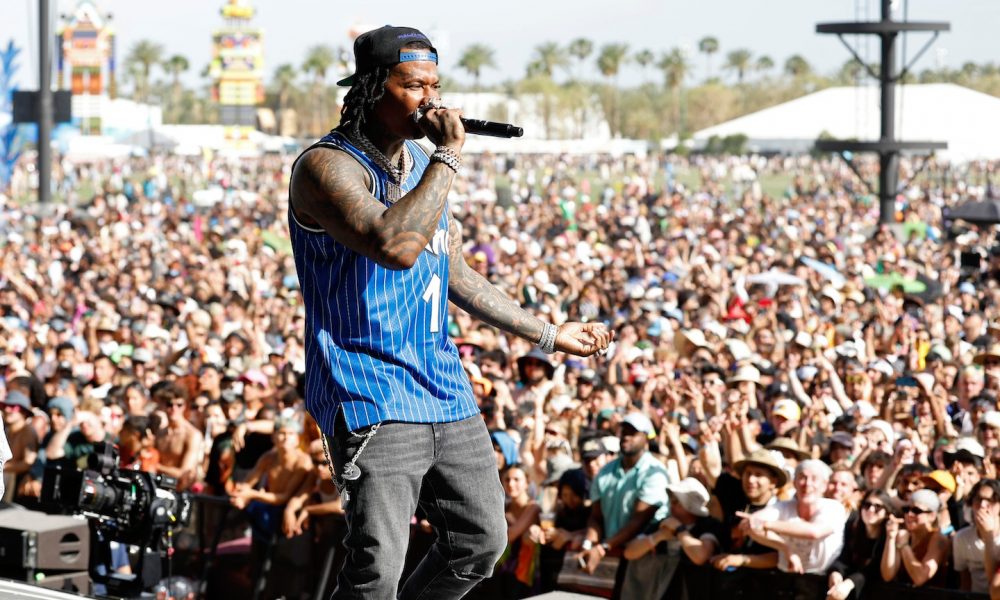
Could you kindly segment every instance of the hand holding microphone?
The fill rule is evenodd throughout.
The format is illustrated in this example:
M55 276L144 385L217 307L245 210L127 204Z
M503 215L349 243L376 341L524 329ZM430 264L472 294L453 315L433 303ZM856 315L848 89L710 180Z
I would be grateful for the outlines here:
M522 128L511 124L474 119L465 118L460 116L460 120L466 133L504 138L520 137L524 134ZM420 120L428 110L435 109L443 109L440 98L433 98L426 104L418 108L413 116L415 121L419 123Z
M465 131L461 121L461 111L457 109L448 109L442 106L440 98L430 98L413 113L414 121L432 143L436 146L446 146L460 152L465 140Z

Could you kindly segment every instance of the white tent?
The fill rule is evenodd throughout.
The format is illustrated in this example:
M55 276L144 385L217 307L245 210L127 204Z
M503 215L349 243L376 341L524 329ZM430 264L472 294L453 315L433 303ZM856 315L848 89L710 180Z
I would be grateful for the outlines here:
M822 133L838 139L877 140L880 134L879 88L872 86L830 88L699 131L693 135L694 146L702 147L711 136L725 137L739 133L748 136L748 150L757 151L805 152ZM957 161L985 158L1000 158L1000 98L952 84L899 85L896 92L896 138L905 141L940 141L949 143L948 149L935 154Z

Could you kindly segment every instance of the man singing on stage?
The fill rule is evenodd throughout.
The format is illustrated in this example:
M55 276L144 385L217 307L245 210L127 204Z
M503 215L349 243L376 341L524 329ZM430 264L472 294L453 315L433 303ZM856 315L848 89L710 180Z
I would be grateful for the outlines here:
M400 599L458 599L491 573L507 542L503 495L490 439L456 349L447 334L448 300L483 321L538 344L544 352L562 351L587 356L606 348L613 335L601 324L567 323L557 327L532 316L465 264L460 223L448 214L447 193L461 165L465 135L460 110L440 107L437 52L425 35L412 28L386 26L359 36L355 43L356 72L339 84L352 86L344 100L341 125L304 152L293 167L289 206L290 233L306 312L306 392L308 408L330 442L330 461L346 507L348 556L332 598L396 599L412 517L419 504L436 530L436 542L399 591ZM414 140L426 136L436 149L428 156Z

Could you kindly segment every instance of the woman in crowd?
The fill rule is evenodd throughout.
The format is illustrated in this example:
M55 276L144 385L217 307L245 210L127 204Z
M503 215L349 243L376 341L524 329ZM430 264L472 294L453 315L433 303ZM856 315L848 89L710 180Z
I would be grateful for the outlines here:
M524 598L537 593L539 585L539 574L540 542L543 538L540 522L540 506L531 498L527 474L520 466L510 466L501 473L501 480L507 499L506 513L508 545L497 564L493 577L484 581L471 595L477 598L498 599Z
M880 490L870 490L863 496L857 518L849 520L844 533L844 545L840 556L831 569L827 599L832 600L843 600L860 598L867 581L878 581L880 564L885 544L887 520L893 515L892 501L889 495Z
M880 570L883 580L910 583L915 586L943 587L946 581L950 544L948 538L942 534L938 526L938 513L941 505L939 497L930 490L921 489L912 493L902 511L904 515L902 526L899 519L891 515L886 525L886 542L883 551Z

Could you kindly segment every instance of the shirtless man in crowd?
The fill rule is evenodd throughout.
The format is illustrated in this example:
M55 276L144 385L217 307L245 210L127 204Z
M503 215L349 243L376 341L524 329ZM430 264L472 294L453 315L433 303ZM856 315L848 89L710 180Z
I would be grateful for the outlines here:
M313 466L311 458L299 448L299 436L301 432L301 424L291 419L279 419L275 426L274 441L276 446L260 458L245 482L237 484L232 500L235 506L243 508L253 501L283 507L302 486L305 479L312 472Z
M274 448L261 456L245 482L236 484L231 503L238 508L245 509L252 524L251 564L256 566L261 564L264 551L282 528L282 523L287 504L300 489L313 470L314 466L310 456L299 448L299 438L303 427L297 420L280 418L275 422ZM272 564L272 576L262 580L258 579L256 570L253 575L258 582L257 595L264 597L299 597L303 582L299 577L278 575L286 572L293 574L302 566L293 561ZM298 552L288 551L289 556L295 556Z
M188 404L183 392L179 387L171 385L158 389L154 396L161 410L167 413L167 425L158 432L156 439L156 448L160 453L159 473L177 479L177 489L185 490L197 480L199 462L201 458L201 433L186 418Z

